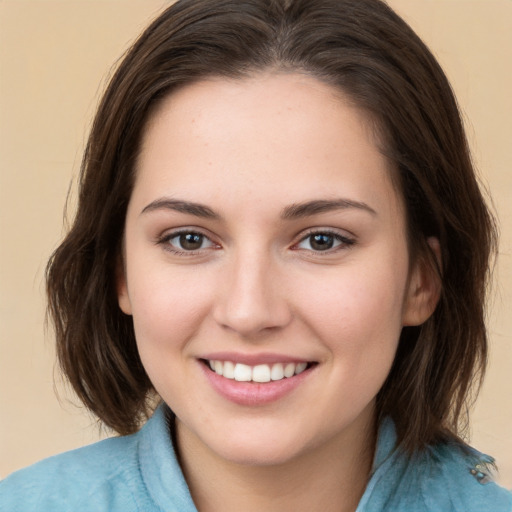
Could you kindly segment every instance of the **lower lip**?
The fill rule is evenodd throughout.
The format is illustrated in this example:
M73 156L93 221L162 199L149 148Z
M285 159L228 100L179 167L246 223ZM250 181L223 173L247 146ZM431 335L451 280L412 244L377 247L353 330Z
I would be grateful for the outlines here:
M226 399L236 404L246 406L262 406L279 400L292 392L308 378L313 368L309 368L297 375L276 381L271 381L267 383L245 382L241 382L223 377L211 370L204 364L200 362L201 368L214 390Z

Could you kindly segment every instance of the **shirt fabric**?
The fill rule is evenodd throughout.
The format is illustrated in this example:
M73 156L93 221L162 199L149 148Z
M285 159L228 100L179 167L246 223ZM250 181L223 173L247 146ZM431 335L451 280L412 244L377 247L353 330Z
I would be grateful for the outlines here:
M174 451L167 421L167 407L163 404L140 431L133 435L109 439L47 459L27 468L14 473L0 482L0 512L197 512ZM492 459L471 450L467 452L455 443L431 447L411 458L405 456L396 446L396 436L393 423L386 419L380 427L371 478L356 512L512 512L512 493L489 481L486 469Z

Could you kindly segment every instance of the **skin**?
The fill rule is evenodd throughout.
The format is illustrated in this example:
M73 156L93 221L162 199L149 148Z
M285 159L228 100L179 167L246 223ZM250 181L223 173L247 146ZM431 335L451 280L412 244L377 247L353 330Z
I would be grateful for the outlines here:
M128 208L125 230L124 269L118 283L119 305L133 319L140 357L157 391L177 415L177 437L181 463L198 510L309 510L354 510L365 488L373 457L375 398L390 369L402 326L422 324L434 310L437 290L430 273L418 262L410 262L402 201L392 183L390 165L378 149L365 115L334 89L307 75L271 73L237 81L214 79L187 86L165 99L151 118L144 135L133 193ZM220 351L257 357L262 353L314 362L298 386L277 400L255 406L235 404L211 388L201 358ZM194 251L184 247L177 231L200 234ZM313 244L312 231L334 246L323 251ZM325 209L296 208L313 201L336 202ZM204 209L191 208L189 203L200 204Z

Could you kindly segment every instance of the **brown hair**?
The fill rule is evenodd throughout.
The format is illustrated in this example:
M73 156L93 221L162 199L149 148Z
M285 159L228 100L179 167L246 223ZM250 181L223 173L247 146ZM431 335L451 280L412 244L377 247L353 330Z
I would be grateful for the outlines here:
M436 264L426 241L431 235L439 238L442 254L442 294L433 316L420 327L404 327L393 367L377 399L378 419L389 414L397 426L398 439L409 451L458 435L468 394L476 378L483 373L487 352L484 306L490 256L495 246L495 227L478 187L457 105L446 77L431 53L405 22L380 0L180 0L167 9L147 28L126 55L109 84L97 112L83 160L77 216L67 236L51 258L47 270L49 313L55 325L60 365L82 401L107 425L122 434L134 432L147 415L154 391L138 355L131 318L119 310L116 291L116 268L119 260L126 210L134 182L135 162L146 120L159 101L178 87L211 76L239 78L270 69L303 71L344 91L356 104L371 114L383 142L383 152L393 162L406 206L411 253Z

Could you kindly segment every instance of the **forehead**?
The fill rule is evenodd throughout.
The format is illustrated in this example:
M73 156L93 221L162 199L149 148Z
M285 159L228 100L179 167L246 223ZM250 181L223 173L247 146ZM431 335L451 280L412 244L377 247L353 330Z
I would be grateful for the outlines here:
M165 123L169 126L174 120L173 134L178 134L185 130L191 135L201 135L200 130L205 130L209 136L215 130L226 130L233 126L238 134L241 127L251 128L254 135L258 135L257 129L263 124L270 123L275 126L274 135L281 128L287 128L289 135L297 134L306 120L310 125L310 136L317 127L311 123L318 121L327 128L318 134L327 138L328 123L342 111L351 111L351 121L366 132L368 142L375 143L376 139L373 120L367 112L357 107L353 101L339 89L325 83L306 73L276 71L261 72L245 78L235 79L214 77L183 86L173 91L159 103L148 120L144 132L142 150L146 150L155 131ZM236 116L237 126L232 123L221 126L220 122L232 115ZM290 133L294 123L295 129Z
M186 86L166 97L150 118L145 131L137 166L136 192L143 191L148 195L185 193L196 195L195 199L203 201L239 194L256 197L259 192L269 201L273 198L285 200L288 195L291 202L304 201L315 195L323 197L348 193L355 196L365 196L364 201L396 201L397 197L390 179L391 166L379 150L369 116L357 107L338 90L308 75L295 73L269 73L239 80L211 79ZM267 187L272 182L277 188Z

